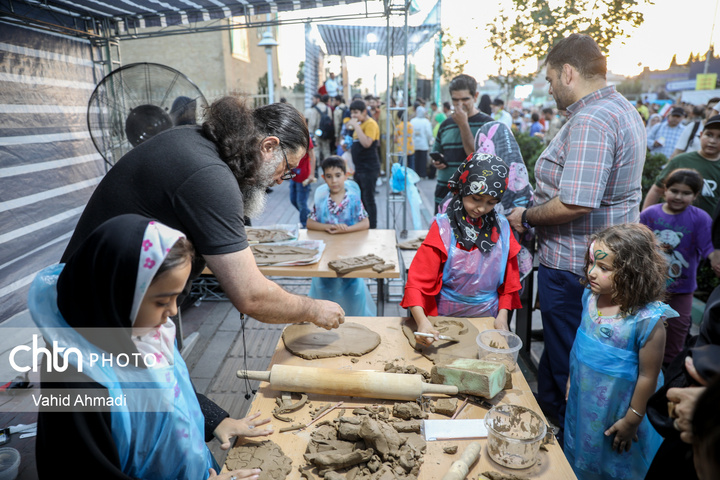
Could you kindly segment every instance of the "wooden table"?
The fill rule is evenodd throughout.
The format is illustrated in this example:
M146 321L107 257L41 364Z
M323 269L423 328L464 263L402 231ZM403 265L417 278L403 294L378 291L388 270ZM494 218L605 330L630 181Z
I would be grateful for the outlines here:
M404 275L407 275L407 272L418 250L412 250L402 249L398 248L403 265ZM397 242L399 243L415 239L421 236L427 236L429 230L408 230L406 238L399 238L400 233L396 234L398 235Z
M329 261L369 254L374 254L380 257L387 263L393 263L396 268L379 273L369 268L354 271L342 276L344 278L369 278L377 280L377 311L379 317L384 314L385 293L384 284L384 279L400 278L400 272L395 231L388 229L374 229L342 234L331 234L321 231L301 229L298 240L321 240L325 242L325 249L319 262L310 265L288 266L259 266L260 271L267 276L306 277L319 277L334 278L338 276L336 272L328 267Z
M399 364L415 366L430 370L432 363L411 348L401 330L402 317L371 318L367 317L348 317L345 321L360 323L380 334L383 342L375 350L359 358L358 363L352 363L350 356L311 360L305 360L288 352L280 338L270 365L278 364L354 370L368 370L383 371L385 363L393 361ZM261 383L248 413L261 412L262 418L271 417L275 433L266 438L280 445L285 454L293 460L293 469L287 479L300 480L299 467L305 465L303 457L313 426L299 432L278 433L280 429L291 425L275 419L271 413L276 404L275 400L282 392L271 389L268 383ZM467 478L477 478L478 474L488 470L492 470L524 476L531 479L572 479L576 478L557 442L547 446L547 451L540 451L538 462L532 467L522 470L511 470L494 463L487 454L486 440L482 438L483 447L478 462L474 465ZM471 440L428 442L423 465L420 470L419 480L441 479L453 462L458 459ZM513 373L513 389L504 391L491 401L496 404L517 404L530 408L542 416L541 411L522 373L517 367ZM376 404L392 407L393 401L309 394L314 407L344 401L343 406L360 406ZM468 404L457 418L483 418L488 410ZM289 414L294 423L308 423L310 408L306 406L296 412ZM469 320L481 331L492 327L492 318ZM443 454L443 446L459 445L458 453L454 455ZM337 417L337 412L330 412L324 419L332 420ZM449 418L441 415L430 414L430 418Z

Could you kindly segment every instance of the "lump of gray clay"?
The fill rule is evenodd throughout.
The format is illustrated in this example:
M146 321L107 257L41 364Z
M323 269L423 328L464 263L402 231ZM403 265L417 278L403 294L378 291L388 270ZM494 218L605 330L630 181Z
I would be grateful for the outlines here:
M393 416L406 420L417 418L427 418L427 414L423 411L417 403L409 402L404 403L395 403L393 410Z
M456 454L458 450L458 445L450 445L452 446L447 446L443 448L444 453L454 455L452 454Z
M448 416L452 416L455 412L457 408L457 398L443 398L436 401L434 407L434 412L440 414Z
M385 461L391 453L395 455L400 446L404 442L394 428L385 422L379 422L369 417L364 417L360 426L359 435L365 442L368 446L373 448L382 455Z
M261 442L252 442L232 448L228 454L225 463L228 470L243 469L252 469L257 468L261 469L260 480L270 480L282 478L286 478L292 469L292 462L290 458L285 456L280 446L269 440Z

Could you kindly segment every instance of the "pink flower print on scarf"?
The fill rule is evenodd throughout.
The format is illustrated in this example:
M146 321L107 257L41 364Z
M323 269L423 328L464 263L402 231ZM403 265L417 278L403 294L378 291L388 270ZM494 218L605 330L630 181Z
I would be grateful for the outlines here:
M147 240L144 240L142 246L144 251L148 251L153 245L153 244L149 239L145 239Z
M155 261L148 257L147 259L146 257L145 264L142 266L145 268L152 269L156 263Z

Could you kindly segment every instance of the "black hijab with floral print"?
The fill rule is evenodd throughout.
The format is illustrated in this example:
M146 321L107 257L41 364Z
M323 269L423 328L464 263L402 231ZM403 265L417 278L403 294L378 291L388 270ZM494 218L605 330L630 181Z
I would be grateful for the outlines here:
M471 195L490 195L500 200L507 188L508 176L508 167L502 159L494 155L485 153L475 153L460 165L448 182L448 187L453 194L446 211L457 242L466 250L471 250L474 244L483 252L490 252L497 242L500 233L497 215L494 209L481 217L477 225L468 221L467 213L464 208L462 198Z

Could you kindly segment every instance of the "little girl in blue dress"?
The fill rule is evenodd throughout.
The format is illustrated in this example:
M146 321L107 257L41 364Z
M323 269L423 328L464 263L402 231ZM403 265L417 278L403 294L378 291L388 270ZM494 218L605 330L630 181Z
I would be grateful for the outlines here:
M667 267L666 261L657 249L653 233L645 226L638 224L624 224L611 227L593 236L586 257L586 281L588 287L583 296L583 315L570 356L570 370L565 421L565 455L579 479L643 479L662 440L645 416L647 401L662 383L661 370L665 341L664 321L678 314L661 300L664 296Z

